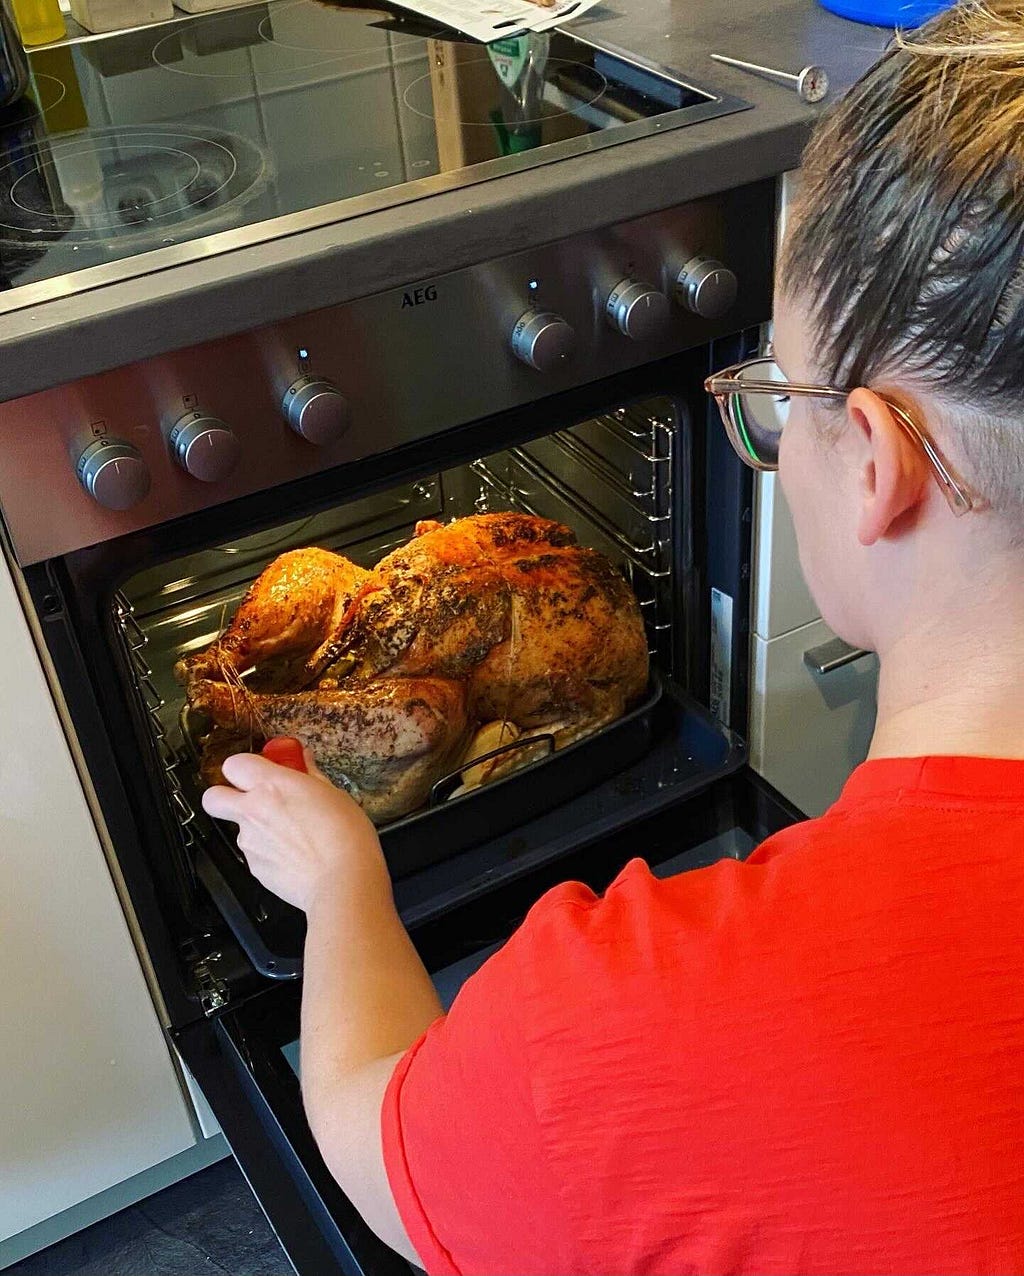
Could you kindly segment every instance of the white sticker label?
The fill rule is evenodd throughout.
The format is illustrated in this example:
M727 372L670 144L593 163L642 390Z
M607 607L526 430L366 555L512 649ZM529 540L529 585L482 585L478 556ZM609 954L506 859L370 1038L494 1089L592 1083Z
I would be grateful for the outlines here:
M733 643L733 600L731 596L717 589L712 589L711 594L710 686L710 707L714 716L726 726L730 726L731 682Z
M577 19L596 4L599 0L552 0L552 4L542 4L527 0L403 0L401 7L451 27L487 44L500 40L509 41L527 32L544 32L571 19ZM510 68L500 73L503 83L506 75L515 73Z

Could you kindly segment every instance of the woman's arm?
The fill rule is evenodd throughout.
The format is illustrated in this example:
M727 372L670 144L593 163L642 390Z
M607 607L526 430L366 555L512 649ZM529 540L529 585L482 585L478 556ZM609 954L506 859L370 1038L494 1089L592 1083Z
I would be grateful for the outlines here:
M255 876L271 891L307 913L300 1050L303 1099L310 1126L330 1172L376 1234L410 1261L419 1262L395 1206L384 1168L380 1123L384 1093L398 1059L442 1012L436 992L397 914L388 873L375 829L355 802L320 776L307 752L308 776L249 754L227 758L223 770L232 787L210 788L202 799L207 813L239 825L238 844Z

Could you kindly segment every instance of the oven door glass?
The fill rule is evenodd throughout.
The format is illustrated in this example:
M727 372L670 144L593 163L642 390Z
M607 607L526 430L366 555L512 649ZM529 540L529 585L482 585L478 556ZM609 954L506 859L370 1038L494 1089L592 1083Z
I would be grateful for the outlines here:
M191 1024L176 1035L177 1047L204 1091L241 1166L299 1274L312 1276L388 1276L415 1270L374 1237L332 1179L316 1149L303 1114L297 1071L300 989L297 983L281 982L214 1019ZM642 855L660 877L697 869L724 857L745 858L761 840L800 816L745 766L682 804L552 863L538 865L512 879L496 871L493 889L456 902L440 876L437 895L431 899L425 881L419 898L407 898L402 915L447 1007L463 982L503 943L538 897L557 882L575 878L601 891L633 856Z

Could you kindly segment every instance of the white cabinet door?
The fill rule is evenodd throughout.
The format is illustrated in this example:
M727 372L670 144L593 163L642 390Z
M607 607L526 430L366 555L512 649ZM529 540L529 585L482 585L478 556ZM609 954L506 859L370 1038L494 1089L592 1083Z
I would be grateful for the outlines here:
M793 803L810 816L819 814L835 800L849 774L865 757L874 727L878 660L871 653L830 673L818 674L804 662L804 654L836 637L822 619L774 639L752 638L750 739L751 765Z
M0 562L0 873L0 1239L11 1236L193 1145L196 1141L183 1094L8 569Z

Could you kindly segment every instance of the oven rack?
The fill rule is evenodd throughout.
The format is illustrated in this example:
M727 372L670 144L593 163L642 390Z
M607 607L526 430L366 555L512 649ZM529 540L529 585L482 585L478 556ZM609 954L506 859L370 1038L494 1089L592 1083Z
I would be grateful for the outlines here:
M182 855L174 861L180 885L188 898L199 886L194 865L196 812L186 796L177 770L181 760L169 739L161 717L165 702L154 685L153 673L144 654L150 640L138 623L133 605L121 591L113 596L112 609L115 628L131 678L132 691L149 725L151 742L166 795L180 834Z

